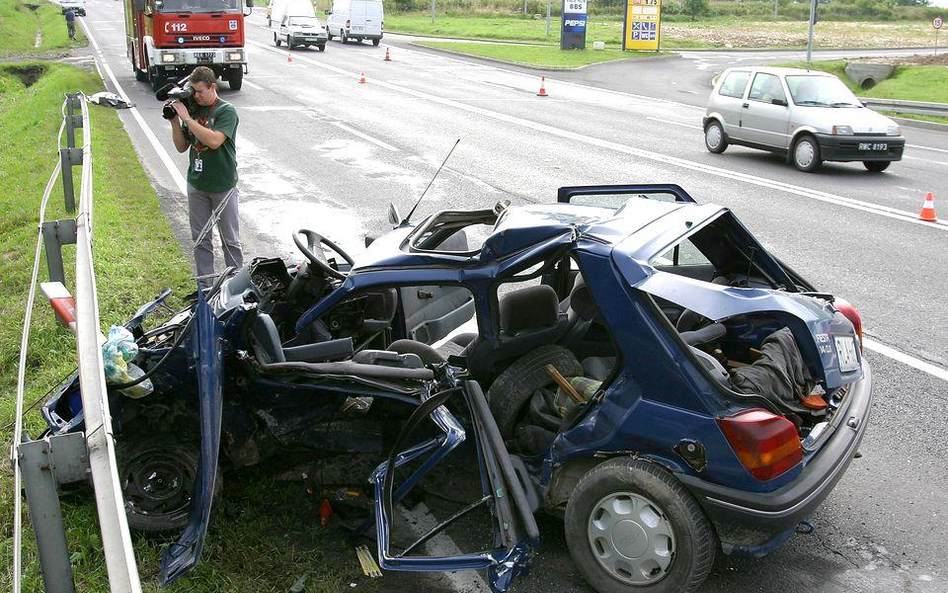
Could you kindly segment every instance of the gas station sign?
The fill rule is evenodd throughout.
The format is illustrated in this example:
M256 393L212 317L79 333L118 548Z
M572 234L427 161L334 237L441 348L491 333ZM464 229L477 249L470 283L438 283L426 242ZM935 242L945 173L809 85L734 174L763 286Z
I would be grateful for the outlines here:
M659 50L660 36L661 0L627 0L627 5L624 28L623 50Z
M585 49L585 43L587 19L587 0L564 0L562 14L561 37L561 49Z

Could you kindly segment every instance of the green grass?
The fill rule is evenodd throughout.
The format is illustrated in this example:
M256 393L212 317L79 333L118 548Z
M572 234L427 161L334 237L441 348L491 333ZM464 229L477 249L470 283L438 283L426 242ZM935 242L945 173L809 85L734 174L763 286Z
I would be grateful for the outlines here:
M385 15L386 31L440 37L444 37L542 42L559 45L560 22L559 16L551 19L551 36L546 34L546 19L494 16L439 16L433 24L429 15L416 13L402 13ZM587 44L591 44L593 40L602 40L616 44L621 43L621 21L602 21L590 19L587 26Z
M165 590L158 587L159 545L136 537L134 544L144 591L165 593L286 592L303 573L309 573L305 591L334 592L348 589L351 582L358 582L360 592L374 589L360 573L354 554L337 530L321 530L314 512L320 501L305 497L299 484L278 482L263 468L225 476L224 496L206 543L200 564L192 573ZM58 155L56 141L63 93L79 90L89 94L103 89L101 81L93 72L57 63L0 64L0 295L0 418L0 446L6 455L11 443L21 327L30 278L40 197ZM193 289L188 259L181 251L117 114L108 108L90 106L94 162L94 249L102 329L127 319L137 306L168 285L175 290L173 306L181 304L180 297ZM84 593L109 590L92 492L84 486L61 497L77 590ZM27 372L26 404L37 400L75 366L75 343L71 333L56 325L47 301L40 295L34 308ZM0 465L0 556L5 560L0 575L0 591L11 591L13 503L12 473L9 463ZM31 526L24 520L24 592L43 589ZM47 209L47 219L67 218L59 184ZM43 67L44 73L33 86L25 87L12 69ZM28 413L25 430L35 438L45 426L38 412ZM67 284L74 285L74 247L65 247ZM41 281L46 279L45 258L41 264Z
M20 0L0 0L0 57L23 55L38 55L66 50L70 48L85 45L85 40L81 27L77 25L77 42L69 40L64 18L59 7L40 0L36 0L37 10L32 10ZM42 40L39 47L34 46L37 31L42 31Z
M845 61L812 62L811 68L832 73L838 77L859 97L928 102L948 103L948 66L908 65L896 66L892 76L870 89L861 89L847 77L844 70L846 65ZM885 113L887 115L940 123L948 123L948 118L905 114ZM806 62L793 62L779 65L790 67L803 68L807 67Z
M428 47L495 59L515 64L544 68L573 68L585 65L627 58L650 57L661 55L655 52L646 52L622 51L617 49L595 50L561 50L555 46L545 46L510 44L421 41L415 43Z

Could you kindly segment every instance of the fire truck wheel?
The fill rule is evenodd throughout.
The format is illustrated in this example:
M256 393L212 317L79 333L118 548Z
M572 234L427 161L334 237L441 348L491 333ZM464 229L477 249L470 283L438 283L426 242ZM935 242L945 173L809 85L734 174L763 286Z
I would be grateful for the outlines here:
M158 73L157 69L152 69L149 75L153 92L157 92L164 84L165 79L162 75Z
M242 86L243 70L241 69L233 69L228 72L226 76L227 81L231 90L235 91L240 90Z
M137 81L141 82L145 82L149 79L147 73L137 68L135 68L135 77Z

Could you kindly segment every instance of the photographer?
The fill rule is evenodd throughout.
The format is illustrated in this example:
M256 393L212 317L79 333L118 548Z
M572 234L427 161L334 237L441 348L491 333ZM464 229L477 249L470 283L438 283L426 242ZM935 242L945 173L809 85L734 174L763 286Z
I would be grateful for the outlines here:
M174 111L170 116L174 145L181 154L190 148L187 179L188 209L197 275L202 280L214 274L214 258L210 228L217 216L224 259L227 266L242 267L243 259L239 237L239 224L238 209L239 193L236 187L238 177L235 144L238 116L234 107L228 102L221 100L217 94L217 77L209 67L199 66L187 78L194 96L185 103L177 100L170 103Z

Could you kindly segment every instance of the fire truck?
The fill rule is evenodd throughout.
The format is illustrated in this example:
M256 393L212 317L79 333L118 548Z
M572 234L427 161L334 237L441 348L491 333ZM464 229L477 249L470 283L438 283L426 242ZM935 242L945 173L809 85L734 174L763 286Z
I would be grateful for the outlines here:
M128 57L137 80L150 82L155 92L168 81L182 78L199 65L208 66L234 90L241 89L243 76L247 69L246 52L244 48L244 17L249 16L254 0L124 0Z

